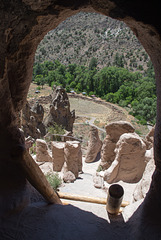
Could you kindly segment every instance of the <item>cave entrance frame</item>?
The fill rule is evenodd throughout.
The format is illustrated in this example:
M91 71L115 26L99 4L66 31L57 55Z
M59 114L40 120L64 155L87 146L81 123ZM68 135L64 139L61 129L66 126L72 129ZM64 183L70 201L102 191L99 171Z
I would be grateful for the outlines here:
M20 180L25 186L25 178L21 172L21 168L15 161L15 157L20 158L22 154L22 146L25 142L21 139L21 135L17 127L16 117L18 113L22 108L25 102L32 77L32 73L35 53L38 45L45 35L51 30L57 27L63 21L67 18L81 11L90 12L96 12L125 22L132 30L141 43L151 59L154 67L157 86L157 115L155 131L154 150L154 154L156 169L154 173L150 190L148 194L150 201L150 209L152 205L152 200L157 209L161 205L159 199L157 205L155 200L161 197L161 188L159 183L161 182L161 93L161 28L158 23L160 18L161 10L156 0L153 1L153 6L150 2L146 2L146 10L143 3L138 0L134 1L111 0L103 1L93 0L89 2L87 1L54 1L48 0L32 2L28 0L18 1L16 12L14 2L11 2L9 6L4 1L1 10L2 31L0 31L1 41L0 49L2 58L0 59L1 67L0 78L1 82L0 91L1 116L0 121L1 134L0 138L1 142L0 148L1 154L0 159L0 163L6 170L12 182L13 178L11 174L11 168L14 167L15 173L15 186L19 186ZM5 187L8 182L7 177L2 172L2 177L6 178ZM155 13L154 18L151 17L151 12ZM4 164L4 158L6 161Z

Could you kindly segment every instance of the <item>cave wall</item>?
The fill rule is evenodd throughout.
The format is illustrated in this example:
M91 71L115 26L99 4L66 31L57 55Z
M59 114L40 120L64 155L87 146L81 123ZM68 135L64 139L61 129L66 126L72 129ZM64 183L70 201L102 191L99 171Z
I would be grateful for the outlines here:
M26 98L30 83L32 79L32 69L34 61L34 54L39 43L48 31L52 30L60 23L68 17L81 11L94 12L101 13L125 22L131 28L142 44L149 55L153 63L155 71L157 84L157 117L155 133L154 153L157 170L153 180L154 186L156 181L155 176L160 177L161 165L161 66L161 31L160 16L161 11L159 3L155 0L151 1L106 0L76 1L72 0L68 1L59 0L37 0L33 1L29 0L0 0L1 7L0 10L0 20L1 24L0 29L0 64L1 68L0 75L0 153L0 183L1 201L4 201L4 195L9 192L14 196L18 192L23 194L26 184L26 176L25 172L20 164L22 154L25 148L22 135L17 126L17 114L22 108Z

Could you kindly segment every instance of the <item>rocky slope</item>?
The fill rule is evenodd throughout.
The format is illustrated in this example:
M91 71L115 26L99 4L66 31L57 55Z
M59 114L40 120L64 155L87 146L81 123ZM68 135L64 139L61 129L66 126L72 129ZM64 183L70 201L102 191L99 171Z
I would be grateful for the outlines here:
M125 67L133 71L138 70L146 70L149 59L147 54L140 43L136 38L133 33L124 23L96 13L86 13L80 12L80 13L67 19L63 22L55 29L49 32L44 38L39 45L35 57L35 62L42 62L45 60L49 60L53 61L57 59L64 64L76 63L77 64L88 65L92 57L97 58L98 66L101 68L110 65L116 65L120 66Z

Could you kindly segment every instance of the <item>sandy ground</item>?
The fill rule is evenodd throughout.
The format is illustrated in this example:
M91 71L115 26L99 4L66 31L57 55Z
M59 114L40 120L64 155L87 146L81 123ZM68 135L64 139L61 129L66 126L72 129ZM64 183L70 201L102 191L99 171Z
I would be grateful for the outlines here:
M107 194L110 184L105 183L105 187L103 189L99 189L94 187L93 178L99 165L100 161L100 160L96 162L90 163L85 163L83 157L83 173L79 174L79 178L73 183L63 183L59 189L62 192L66 192L72 194L76 194L86 196L94 197L107 198ZM99 217L100 217L109 221L110 223L110 220L108 214L106 210L106 206L101 204L88 203L79 201L63 200L63 201L71 204L83 210L91 212ZM124 189L124 194L123 201L127 201L131 204L132 204L133 198L133 193L135 188L137 184L132 184L126 183L122 181L120 181L116 184L120 184ZM45 174L49 172L53 172L52 169L52 163L47 163L47 162L39 166L41 169ZM59 176L62 177L62 173L59 173ZM118 215L118 219L119 221L119 217ZM128 218L127 215L126 218ZM131 212L130 215L132 214Z
M161 211L160 202L154 195L150 200L150 202L145 199L143 203L139 201L124 208L123 212L116 216L110 215L107 213L105 205L77 202L71 202L67 205L49 204L44 201L40 201L32 202L20 211L15 212L3 218L3 222L0 221L0 239L5 240L12 240L10 239L20 240L88 240L161 240L161 227L160 213ZM92 181L92 175L97 167L98 162L90 164L84 164L83 169L84 173L79 176L81 177L72 184L66 184L59 189L62 191L66 191L95 196L106 196L106 193L99 189L94 189ZM52 171L52 163L45 163L41 165L41 169L45 172ZM132 193L131 183L128 190L128 186L124 187L125 193L129 191L130 196Z

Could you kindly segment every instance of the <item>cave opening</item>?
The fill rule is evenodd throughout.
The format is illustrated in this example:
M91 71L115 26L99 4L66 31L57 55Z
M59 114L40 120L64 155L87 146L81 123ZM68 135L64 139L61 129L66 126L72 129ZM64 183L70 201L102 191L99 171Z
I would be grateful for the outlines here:
M159 14L159 7L155 4L147 3L146 8L141 4L140 12L138 9L139 1L133 1L133 5L127 4L127 1L107 1L107 3L97 3L97 1L92 1L92 3L82 3L78 2L76 6L73 2L65 3L61 2L56 5L50 1L46 1L41 6L41 1L35 3L25 0L22 2L17 2L17 11L15 11L15 6L13 2L8 6L3 1L1 11L2 23L3 27L1 34L2 38L1 51L2 56L1 61L2 70L0 75L2 84L0 89L1 93L0 99L1 105L1 117L0 121L1 133L0 139L1 143L0 149L1 153L0 161L1 167L1 201L3 206L12 210L17 205L22 207L26 207L26 198L24 202L25 178L30 179L30 175L26 174L25 170L21 161L24 148L24 141L17 126L16 117L17 113L21 110L26 98L29 87L32 77L32 71L34 59L34 55L38 44L45 34L56 27L57 25L68 17L75 14L80 11L96 11L108 15L126 22L128 26L132 29L149 55L154 66L157 85L157 115L155 131L154 150L156 169L154 173L150 190L145 199L142 212L139 219L147 219L149 225L152 221L156 228L159 221L160 205L159 196L161 195L160 182L161 161L160 157L161 147L161 123L160 125L161 113L160 109L161 101L160 57L161 53L160 28L158 24ZM152 17L149 12L156 10L156 16ZM4 182L7 178L4 173L4 169L8 176L8 181ZM12 166L15 174L10 175ZM6 197L7 190L10 197ZM146 226L144 233L148 231ZM19 186L20 180L22 184ZM22 15L26 16L25 19Z

